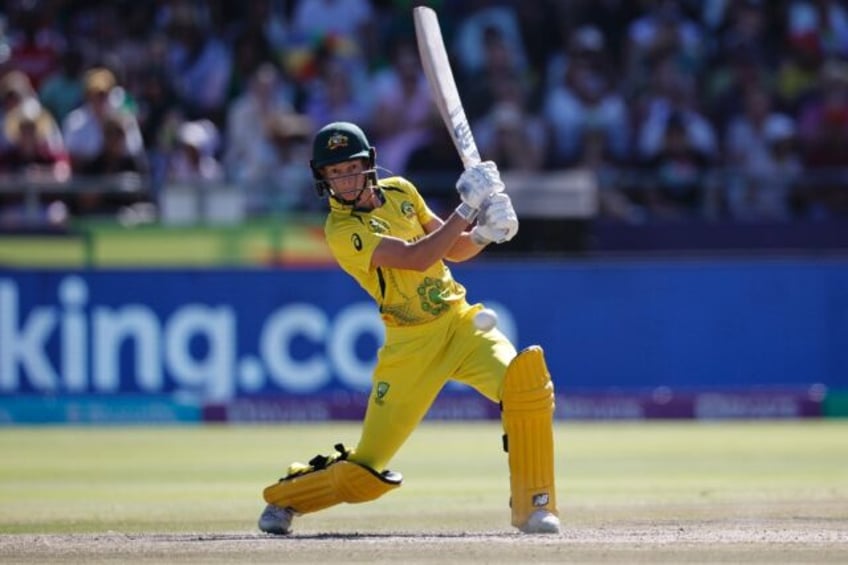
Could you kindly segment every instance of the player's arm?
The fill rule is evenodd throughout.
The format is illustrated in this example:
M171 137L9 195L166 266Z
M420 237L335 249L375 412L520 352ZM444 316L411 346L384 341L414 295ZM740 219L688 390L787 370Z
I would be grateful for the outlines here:
M445 221L439 220L433 220L425 227L426 235L418 240L411 242L389 236L383 236L374 251L371 258L371 267L378 267L399 268L420 271L424 271L441 259L445 258L463 234L469 225L469 220L456 211Z
M476 243L472 240L470 231L464 231L457 239L445 255L444 259L454 262L459 262L466 261L476 256L488 245L484 242ZM439 229L445 223L440 217L435 217L424 226L426 233L431 233Z
M372 268L381 267L400 268L420 271L424 271L438 261L447 257L459 240L470 236L462 236L468 226L474 222L480 211L488 202L492 195L503 191L503 185L496 165L490 160L468 168L459 177L456 186L462 202L442 225L438 225L440 221L433 218L423 226L426 234L423 238L410 242L388 236L384 236L373 252L371 262ZM464 242L456 252L458 257L462 256L460 251L470 252L469 243Z
M427 235L423 238L411 243L395 238L383 237L372 256L372 266L381 266L419 270L425 270L438 260L443 259L455 262L466 261L476 256L490 243L503 243L512 239L518 231L518 220L508 195L497 193L490 196L483 205L477 224L471 231L464 231L469 222L465 220L455 211L446 222L434 215L423 227ZM442 247L446 241L452 241L446 249ZM454 221L460 230L457 235Z

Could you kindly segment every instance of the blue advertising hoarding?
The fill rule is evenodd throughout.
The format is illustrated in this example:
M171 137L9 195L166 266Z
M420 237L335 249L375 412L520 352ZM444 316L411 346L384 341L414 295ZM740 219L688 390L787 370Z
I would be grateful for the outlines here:
M280 395L297 396L366 393L382 329L374 304L348 276L333 268L287 270L118 270L96 271L0 270L0 401L35 395L169 395L203 404L222 405L232 401ZM725 390L763 387L848 389L848 259L767 259L749 261L723 260L546 263L481 262L452 267L473 301L485 301L499 310L502 328L520 347L536 343L543 345L558 392L637 391L661 388Z

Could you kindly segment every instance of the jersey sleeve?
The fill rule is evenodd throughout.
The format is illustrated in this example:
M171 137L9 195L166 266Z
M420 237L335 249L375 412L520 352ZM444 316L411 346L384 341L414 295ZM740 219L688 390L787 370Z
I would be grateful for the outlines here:
M420 224L423 226L433 219L437 217L435 213L430 209L426 202L417 189L412 183L407 180L402 178L398 178L400 184L408 195L409 194L413 199L415 208Z
M416 190L416 192L419 202L416 206L418 213L418 217L420 222L422 226L426 225L428 222L437 217L435 213L431 210L424 200Z
M327 232L327 242L333 255L341 267L346 271L363 275L370 271L371 258L376 247L380 241L380 235L373 233L362 223L353 218L349 220L335 225Z

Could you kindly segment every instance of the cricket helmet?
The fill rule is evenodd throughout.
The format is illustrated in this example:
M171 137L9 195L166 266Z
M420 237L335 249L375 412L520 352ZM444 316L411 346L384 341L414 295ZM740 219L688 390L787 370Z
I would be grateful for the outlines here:
M370 146L367 137L360 127L350 122L333 122L323 127L314 137L313 154L311 164L313 171L325 166L359 158L373 159L374 148Z
M316 184L316 189L320 197L327 193L333 194L328 184L321 175L320 168L354 159L365 159L368 161L367 170L368 176L376 185L375 150L370 144L363 130L355 124L350 122L339 121L330 123L321 128L315 136L313 143L313 151L310 165Z

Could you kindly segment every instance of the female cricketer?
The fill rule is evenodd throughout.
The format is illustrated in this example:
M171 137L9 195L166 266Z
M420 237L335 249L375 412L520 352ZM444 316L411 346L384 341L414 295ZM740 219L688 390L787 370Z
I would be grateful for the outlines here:
M402 476L385 467L421 421L448 379L464 383L500 405L510 474L512 524L524 533L558 533L560 526L556 505L552 422L555 396L541 347L531 346L519 352L497 328L482 330L474 326L473 317L484 306L467 302L465 288L454 279L445 261L461 262L478 255L488 244L509 241L518 231L518 220L494 162L488 161L466 169L455 184L462 202L445 221L433 213L415 187L403 177L378 178L375 161L376 152L361 129L351 122L334 122L323 127L315 136L311 166L319 195L328 197L330 209L325 224L325 237L336 260L376 302L387 332L373 374L371 391L359 441L352 451L337 444L335 454L315 456L308 464L293 463L283 478L263 490L267 506L258 520L261 531L277 535L289 534L293 517L343 503L370 502L402 484Z

